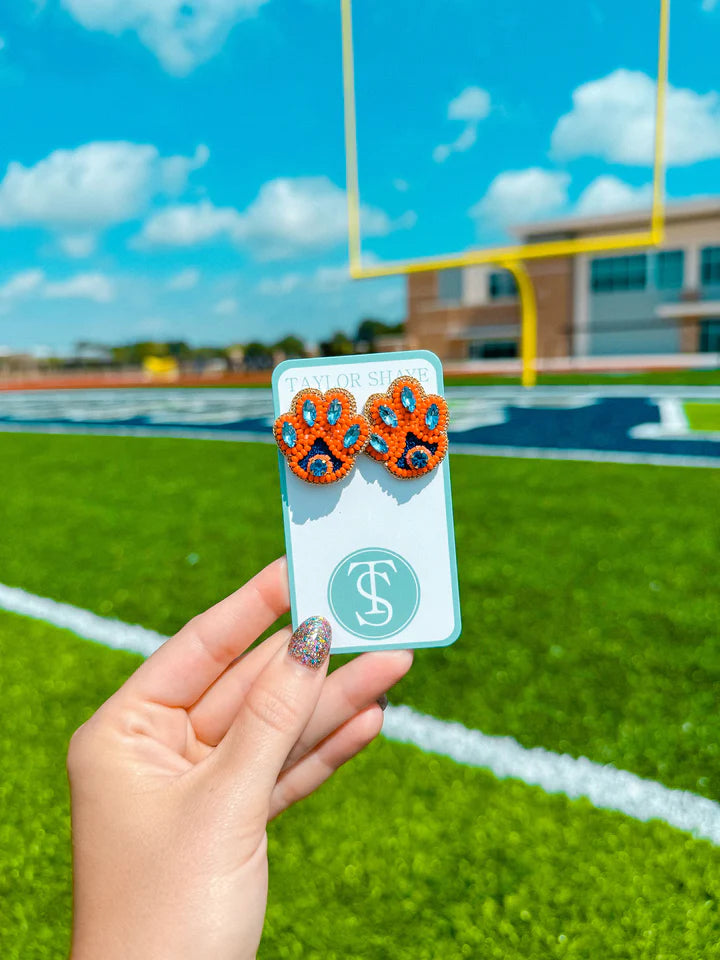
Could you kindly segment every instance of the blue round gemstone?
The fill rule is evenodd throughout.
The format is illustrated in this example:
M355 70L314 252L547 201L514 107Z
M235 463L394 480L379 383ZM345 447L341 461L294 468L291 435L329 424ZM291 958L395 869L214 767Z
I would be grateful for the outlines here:
M328 465L326 461L320 457L315 457L308 464L309 471L313 476L320 477L324 476L327 473Z
M426 425L431 429L435 429L438 425L440 415L438 405L434 403L428 407L425 418Z
M370 445L378 452L382 454L387 453L389 448L387 443L381 436L373 432L370 436Z
M410 456L411 466L416 469L421 469L427 466L429 458L428 452L423 449L415 449Z
M398 427L398 420L394 411L389 407L385 405L381 405L378 409L378 413L382 420L387 426L394 427Z
M327 416L328 423L331 425L335 425L339 419L342 413L342 403L336 398L331 401L328 407Z
M317 415L317 411L314 403L310 399L306 399L303 404L302 411L303 418L306 424L310 427L314 425Z
M294 447L297 441L297 435L294 426L288 422L283 422L281 435L284 442L290 448Z
M354 445L358 441L360 433L360 424L355 424L348 429L344 437L343 442L344 447L348 448Z
M405 386L402 390L401 395L401 401L406 410L412 413L416 407L416 399L414 393L409 387Z

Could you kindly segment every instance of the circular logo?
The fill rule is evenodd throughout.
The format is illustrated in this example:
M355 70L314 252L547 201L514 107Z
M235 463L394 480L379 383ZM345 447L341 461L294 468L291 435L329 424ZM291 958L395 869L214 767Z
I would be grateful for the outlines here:
M410 564L397 553L383 548L366 548L351 553L337 565L330 578L328 589L329 606L336 620L350 633L364 639L382 640L396 635L411 622L419 607L420 591L418 578Z

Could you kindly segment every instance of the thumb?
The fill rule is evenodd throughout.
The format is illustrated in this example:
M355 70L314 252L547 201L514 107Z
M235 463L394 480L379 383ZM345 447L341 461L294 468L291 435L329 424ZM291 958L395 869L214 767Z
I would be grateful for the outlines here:
M269 803L271 792L290 752L314 712L326 674L332 634L330 623L322 617L315 616L304 620L290 638L288 644L277 651L253 682L232 725L216 750L216 758L231 789Z

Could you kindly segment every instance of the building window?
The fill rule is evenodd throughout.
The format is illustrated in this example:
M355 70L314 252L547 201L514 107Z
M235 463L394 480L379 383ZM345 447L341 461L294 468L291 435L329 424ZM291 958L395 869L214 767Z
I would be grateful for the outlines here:
M516 298L518 294L517 284L515 278L511 272L507 271L498 271L490 274L489 281L489 293L490 299Z
M443 303L457 303L462 301L463 284L462 269L458 268L452 268L439 271L438 276L438 300Z
M518 355L518 341L474 341L469 343L468 354L469 358L474 359L499 359L516 358Z
M700 351L705 352L720 353L720 319L711 319L702 321L700 335Z
M656 260L656 284L658 289L665 290L682 289L684 277L684 251L678 250L676 251L663 251L658 254Z
M701 282L703 286L716 285L720 285L720 247L716 246L702 249L701 260Z
M647 283L647 257L644 253L640 255L598 258L592 261L591 268L591 288L593 292L600 293L645 290Z

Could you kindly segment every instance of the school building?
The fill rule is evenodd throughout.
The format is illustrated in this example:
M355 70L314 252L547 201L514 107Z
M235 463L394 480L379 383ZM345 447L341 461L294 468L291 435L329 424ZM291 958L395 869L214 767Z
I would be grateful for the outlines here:
M578 358L720 353L720 197L668 205L666 217L666 236L662 248L553 258L526 262L537 295L539 358ZM406 346L433 350L445 361L516 358L520 354L520 305L514 279L509 272L485 265L410 275L407 280ZM636 211L593 217L574 217L533 224L514 231L519 242L529 243L648 230L648 211Z

